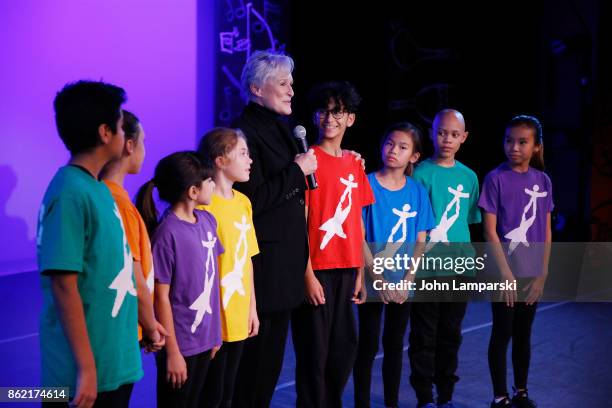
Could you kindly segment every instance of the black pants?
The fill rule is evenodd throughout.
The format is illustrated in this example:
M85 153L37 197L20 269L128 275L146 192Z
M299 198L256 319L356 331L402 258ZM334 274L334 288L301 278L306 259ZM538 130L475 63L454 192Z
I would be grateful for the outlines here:
M386 305L380 301L358 305L359 327L359 338L357 355L353 371L355 408L370 407L371 374L374 360L379 348L380 329L382 314L384 309L384 325L382 341L384 354L382 368L384 391L384 400L385 406L397 406L402 367L404 341L407 325L409 320L411 304L407 302L402 304L390 303Z
M202 392L210 362L210 350L192 356L184 357L187 369L187 379L181 388L175 390L166 378L167 372L167 354L165 348L156 354L157 376L157 407L160 408L170 407L174 408L183 407L191 407L195 408L200 406L204 400Z
M459 379L456 373L458 365L458 352L462 341L461 326L466 310L467 302L416 302L412 303L411 320L411 329L409 337L409 354L411 369L410 382L415 391L419 405L434 402L432 384L436 385L438 396L437 403L444 403L451 400L454 389L454 385Z
M341 407L343 390L350 376L357 350L357 336L351 298L354 288L355 268L315 271L315 275L323 287L326 304L315 306L305 303L294 311L292 322L292 330L296 359L296 390L298 407Z
M259 314L260 325L258 335L244 341L244 347L237 374L232 402L233 407L253 408L267 407L269 406L281 371L289 323L292 310L282 311Z
M203 392L204 398L202 402L202 407L208 408L227 407L231 407L234 390L235 380L244 345L244 341L237 341L233 342L224 342L221 348L211 361L205 382Z
M506 364L507 348L512 338L512 358L515 387L519 389L526 389L531 352L531 333L536 311L536 304L528 306L523 302L516 302L512 308L501 302L492 302L493 324L488 351L488 360L495 396L507 395L506 372Z
M120 407L128 408L130 398L133 388L133 383L121 385L118 389L115 390L98 393L93 407L96 408L122 408ZM64 403L42 402L42 408L58 408L69 407L69 403Z

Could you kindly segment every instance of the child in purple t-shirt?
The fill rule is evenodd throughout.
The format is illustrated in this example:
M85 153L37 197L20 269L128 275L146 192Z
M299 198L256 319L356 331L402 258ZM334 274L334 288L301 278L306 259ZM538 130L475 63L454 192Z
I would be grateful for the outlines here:
M138 205L152 237L152 246L155 282L155 311L158 319L169 332L165 348L156 354L157 372L157 406L199 407L203 404L202 391L210 361L221 345L221 335L219 285L217 258L224 251L216 233L217 224L215 219L208 211L196 210L196 206L209 204L213 193L212 169L204 168L194 152L178 152L163 158L156 167L154 178L142 187L138 194ZM160 198L171 205L159 223L152 193L153 187L157 187Z
M537 303L541 296L548 272L550 245L540 243L551 243L551 213L553 206L551 181L544 171L542 130L538 120L530 116L521 115L512 119L506 128L504 148L508 160L487 175L484 182L479 204L484 212L484 227L486 240L496 244L493 250L502 281L517 281L517 290L510 290L503 293L503 298L492 302L493 325L488 352L488 357L495 397L490 407L536 407L535 403L527 397L527 378L529 369L531 328L535 315ZM515 393L511 401L507 393L506 382L506 354L510 339L512 339Z

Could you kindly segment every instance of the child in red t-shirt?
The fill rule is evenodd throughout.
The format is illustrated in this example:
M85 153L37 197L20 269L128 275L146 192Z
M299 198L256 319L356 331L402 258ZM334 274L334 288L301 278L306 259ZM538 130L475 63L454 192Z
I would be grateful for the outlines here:
M312 94L312 101L315 108L314 120L319 134L318 145L313 148L319 164L315 173L319 187L314 190L306 190L306 210L310 251L310 257L305 274L306 302L294 312L292 323L293 339L296 356L296 375L297 407L341 407L343 390L351 373L357 349L357 335L352 303L362 303L365 299L365 291L362 285L363 263L362 248L363 236L362 207L374 203L374 196L361 163L349 152L341 149L341 143L347 128L352 126L355 120L357 108L361 99L352 85L347 82L331 82L319 86Z

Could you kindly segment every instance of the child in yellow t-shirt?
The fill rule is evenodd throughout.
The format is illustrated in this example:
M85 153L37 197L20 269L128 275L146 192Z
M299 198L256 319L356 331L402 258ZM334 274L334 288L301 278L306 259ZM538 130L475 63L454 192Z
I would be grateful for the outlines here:
M205 406L231 406L231 402L236 375L245 339L257 335L259 326L253 280L253 270L251 258L259 253L253 222L251 202L244 194L232 189L233 183L248 181L251 162L245 137L239 129L215 128L204 135L199 145L198 152L203 162L214 167L215 190L210 204L202 207L215 216L218 226L217 233L225 250L219 257L223 345L211 363L204 388Z

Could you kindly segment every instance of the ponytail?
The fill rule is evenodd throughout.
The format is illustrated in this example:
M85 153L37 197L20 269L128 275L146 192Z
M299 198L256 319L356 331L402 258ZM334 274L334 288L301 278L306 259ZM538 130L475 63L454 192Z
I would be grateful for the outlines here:
M154 181L150 180L139 188L136 198L136 206L142 217L146 226L149 236L152 236L158 225L158 214L153 197L153 190L155 186Z
M186 193L192 185L193 186L200 188L203 181L212 176L212 169L208 169L203 167L195 152L191 151L181 151L169 155L161 159L156 166L153 179L146 183L139 189L136 199L136 206L142 216L151 237L159 223L158 218L158 214L153 197L153 187L157 188L159 198L172 206L184 199Z

